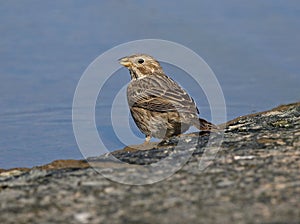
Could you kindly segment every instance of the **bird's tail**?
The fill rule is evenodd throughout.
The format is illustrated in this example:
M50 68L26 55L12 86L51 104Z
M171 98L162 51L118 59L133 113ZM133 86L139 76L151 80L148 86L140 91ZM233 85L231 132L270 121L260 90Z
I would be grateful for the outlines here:
M219 127L218 127L210 122L209 122L204 119L200 118L193 120L193 125L198 129L202 131L216 131L220 130Z

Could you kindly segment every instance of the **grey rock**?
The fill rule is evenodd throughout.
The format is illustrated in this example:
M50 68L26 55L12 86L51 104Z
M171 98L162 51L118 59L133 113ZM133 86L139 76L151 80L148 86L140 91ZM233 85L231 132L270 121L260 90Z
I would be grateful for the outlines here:
M172 138L157 145L154 149L133 151L124 150L89 159L91 167L82 161L68 165L67 161L55 163L41 167L37 167L29 171L15 169L7 171L1 169L0 178L0 223L296 223L300 223L300 103L282 106L266 112L240 117L223 125L224 133L194 133ZM99 174L99 170L105 175L114 174L121 179L128 176L133 182L139 177L147 179L147 176L141 177L151 166L169 157L173 158L175 164L188 152L191 156L184 166L168 178L156 183L147 185L127 185L112 181ZM173 168L166 165L161 169L154 169L152 175L159 175ZM106 160L113 155L119 160ZM185 142L180 148L175 146L180 142ZM218 145L223 137L220 147Z

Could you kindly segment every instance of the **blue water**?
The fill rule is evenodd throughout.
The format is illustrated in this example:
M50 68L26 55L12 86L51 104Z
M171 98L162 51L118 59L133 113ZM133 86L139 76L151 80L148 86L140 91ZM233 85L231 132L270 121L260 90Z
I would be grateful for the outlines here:
M271 108L284 103L299 101L300 62L300 2L289 0L267 0L239 1L235 0L203 1L137 1L120 0L116 1L55 1L13 0L15 1L0 1L0 149L0 168L29 167L44 164L56 159L80 159L82 156L77 146L72 129L72 101L76 86L84 70L98 55L119 44L137 39L152 38L170 40L187 46L202 56L214 71L222 87L226 100L228 120L238 116ZM116 138L110 122L110 111L111 97L100 97L97 106L97 126L106 146L111 150L120 148L125 145ZM203 117L210 118L208 103L202 93L195 92L191 86L191 94L201 109ZM117 72L122 74L115 80L122 84L129 82L129 74L124 68ZM109 84L109 88L103 88L107 96L115 94L120 85ZM136 136L143 137L130 120L130 123Z

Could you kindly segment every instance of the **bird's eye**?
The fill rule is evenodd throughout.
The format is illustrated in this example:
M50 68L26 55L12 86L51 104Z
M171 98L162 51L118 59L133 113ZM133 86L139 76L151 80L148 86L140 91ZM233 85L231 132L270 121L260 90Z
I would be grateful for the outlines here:
M144 59L140 58L139 60L138 58L138 63L140 64L144 63Z

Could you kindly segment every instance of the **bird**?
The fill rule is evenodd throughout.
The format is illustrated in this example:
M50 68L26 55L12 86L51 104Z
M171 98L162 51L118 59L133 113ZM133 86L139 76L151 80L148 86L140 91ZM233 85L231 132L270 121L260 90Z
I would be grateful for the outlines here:
M127 99L130 111L131 114L135 123L139 129L145 136L145 143L149 143L152 137L165 140L173 136L179 135L187 131L191 126L195 126L198 130L205 131L218 130L217 126L199 117L199 111L192 97L175 81L165 74L159 62L153 57L147 54L140 54L140 53L124 57L119 59L119 63L128 69L130 74L131 80L127 87Z

